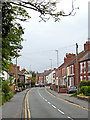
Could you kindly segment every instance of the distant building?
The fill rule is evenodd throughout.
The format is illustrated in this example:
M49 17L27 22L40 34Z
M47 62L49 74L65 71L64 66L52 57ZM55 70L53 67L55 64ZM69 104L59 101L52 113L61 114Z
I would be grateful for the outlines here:
M16 71L17 71L17 75L18 79L21 83L24 82L25 82L25 76L20 70L20 66L17 66L16 68L16 64L11 64L11 69L9 70L10 76L15 76L16 78ZM16 69L17 69L18 70L16 70Z

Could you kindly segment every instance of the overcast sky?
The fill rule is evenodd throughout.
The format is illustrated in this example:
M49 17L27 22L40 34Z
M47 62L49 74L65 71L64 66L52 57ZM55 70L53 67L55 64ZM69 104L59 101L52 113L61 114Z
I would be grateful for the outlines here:
M78 43L79 47L79 51L82 51L83 49L83 45L88 39L88 1L90 0L76 0L74 4L75 7L79 7L79 10L76 10L76 15L74 16L65 17L61 17L61 21L59 22L54 22L54 19L51 18L49 21L45 22L39 22L40 18L38 13L30 10L28 9L26 10L30 13L31 19L27 22L21 23L22 25L25 29L25 33L22 37L26 40L22 42L23 48L24 49L20 52L22 56L18 58L18 64L22 70L22 68L26 68L28 70L42 72L47 69L50 69L51 67L51 63L50 59L52 59L52 68L57 67L57 55L55 50L58 50L59 52L59 65L61 65L66 54L67 53L75 53L75 44ZM59 5L58 3L58 11L59 9L63 10L68 13L71 9L71 0L63 0L59 0L61 1ZM13 63L15 63L15 60L13 60Z

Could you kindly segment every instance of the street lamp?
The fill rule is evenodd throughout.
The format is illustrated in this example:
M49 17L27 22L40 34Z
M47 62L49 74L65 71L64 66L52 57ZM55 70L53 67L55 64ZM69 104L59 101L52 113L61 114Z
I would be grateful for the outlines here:
M58 60L59 62L58 57L59 59L58 54L58 50L54 50L57 52L57 66L58 74L57 72L58 80L58 93L59 91L59 84L60 86L59 77L59 64Z
M51 73L52 71L52 59L48 59L51 61ZM51 85L52 83L52 72L51 74Z

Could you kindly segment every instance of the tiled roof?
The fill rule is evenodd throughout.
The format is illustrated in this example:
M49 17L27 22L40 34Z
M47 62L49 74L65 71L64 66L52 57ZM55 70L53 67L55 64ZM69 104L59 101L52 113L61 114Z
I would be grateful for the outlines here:
M88 54L88 50L84 51L83 51L78 54L77 58L78 60L83 57L87 52ZM75 63L76 61L76 55L70 62L69 60L68 66L69 66Z
M18 72L18 68L17 71L18 75L23 75L23 73L19 71ZM16 72L16 68L11 68L13 69L11 70Z
M39 78L41 76L45 76L49 75L52 71L45 71L47 72L39 73L38 74Z
M85 60L90 60L90 50L89 52L78 62L87 61Z

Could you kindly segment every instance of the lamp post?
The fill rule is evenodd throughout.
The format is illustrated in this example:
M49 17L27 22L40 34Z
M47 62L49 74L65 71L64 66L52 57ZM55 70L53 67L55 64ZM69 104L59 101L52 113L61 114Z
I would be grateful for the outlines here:
M79 78L78 71L78 57L77 59L78 53L78 44L76 42L76 66L77 70L76 68L77 76L77 94L79 94L79 81L78 76Z
M17 72L17 49L16 52L16 84L17 86L17 81L18 77Z
M52 59L48 59L51 61L51 72L52 70ZM51 74L51 85L52 83L52 72Z
M58 81L58 94L60 92L59 89L60 82L59 81L59 64L58 60L59 62L58 57L59 59L58 54L58 50L54 50L57 52L57 67L58 73L57 71Z

